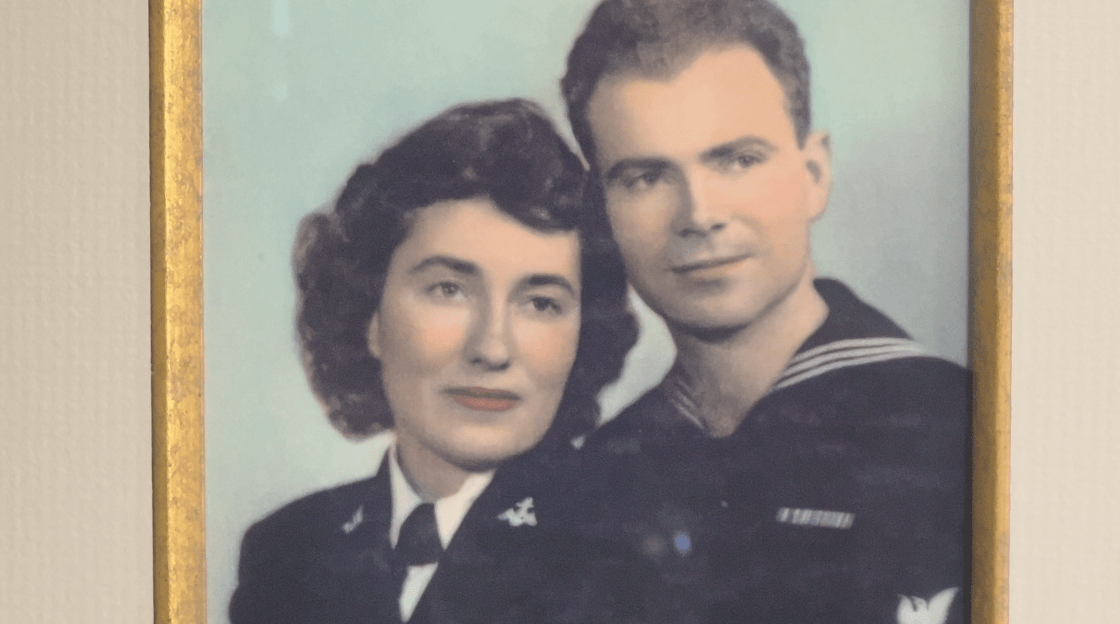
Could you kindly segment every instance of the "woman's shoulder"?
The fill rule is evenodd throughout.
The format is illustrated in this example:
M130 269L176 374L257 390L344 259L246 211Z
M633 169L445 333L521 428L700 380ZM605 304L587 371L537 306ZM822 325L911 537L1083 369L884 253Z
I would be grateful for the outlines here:
M344 530L348 523L363 522L363 516L376 512L380 506L388 510L389 500L387 484L383 487L380 481L386 480L379 474L367 478L311 493L284 505L253 524L246 533L245 542L247 546L252 542L263 542L272 543L297 539L303 543L319 534L333 533L340 529Z

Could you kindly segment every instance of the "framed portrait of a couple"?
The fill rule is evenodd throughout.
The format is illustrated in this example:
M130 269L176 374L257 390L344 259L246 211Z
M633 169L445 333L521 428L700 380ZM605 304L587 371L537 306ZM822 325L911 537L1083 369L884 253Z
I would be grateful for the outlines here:
M1010 0L508 0L314 3L301 0L155 0L151 1L154 477L157 622L210 624L660 623L998 624L1007 622L1010 275Z

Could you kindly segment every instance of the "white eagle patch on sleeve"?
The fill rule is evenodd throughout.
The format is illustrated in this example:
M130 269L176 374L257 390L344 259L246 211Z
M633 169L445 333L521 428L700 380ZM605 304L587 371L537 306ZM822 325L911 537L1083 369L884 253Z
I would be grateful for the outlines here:
M948 617L949 608L959 589L954 587L943 590L928 600L920 597L900 596L900 602L897 613L897 624L944 624Z

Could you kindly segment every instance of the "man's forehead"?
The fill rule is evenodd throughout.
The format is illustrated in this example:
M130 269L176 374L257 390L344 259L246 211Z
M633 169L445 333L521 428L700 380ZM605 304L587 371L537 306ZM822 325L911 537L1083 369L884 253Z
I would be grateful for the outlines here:
M748 42L739 40L714 40L710 41L682 41L670 43L654 42L637 44L633 52L625 58L618 60L601 75L599 82L612 79L639 79L666 82L670 82L691 66L702 56L737 49L748 51L760 54L757 48Z
M588 117L600 157L612 158L622 143L635 147L641 144L651 149L704 149L718 143L739 138L736 133L792 134L794 130L782 86L761 55L752 47L740 44L704 50L671 76L655 76L633 71L607 75L602 79L589 100Z

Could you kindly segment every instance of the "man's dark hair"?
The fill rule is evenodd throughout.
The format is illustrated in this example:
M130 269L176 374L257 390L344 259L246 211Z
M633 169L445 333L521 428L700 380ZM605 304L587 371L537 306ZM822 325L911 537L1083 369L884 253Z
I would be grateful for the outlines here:
M567 440L590 431L598 419L597 393L619 375L626 354L637 339L637 324L628 307L622 262L600 217L583 209L584 167L537 105L521 99L458 106L415 128L371 163L358 165L330 211L310 213L301 223L292 259L298 289L297 328L306 373L332 424L348 437L363 437L393 426L393 418L382 387L380 364L368 349L367 332L372 316L379 306L392 253L408 236L418 210L442 201L485 197L527 227L546 232L578 230L581 250L581 326L577 354L557 416L547 436Z
M803 42L793 21L779 8L767 0L604 0L593 12L584 30L573 45L561 85L574 135L592 168L596 168L594 144L587 116L587 106L598 84L605 76L632 73L643 77L670 78L705 51L740 44L748 45L759 53L782 87L798 141L803 143L811 126L810 95L810 69Z

